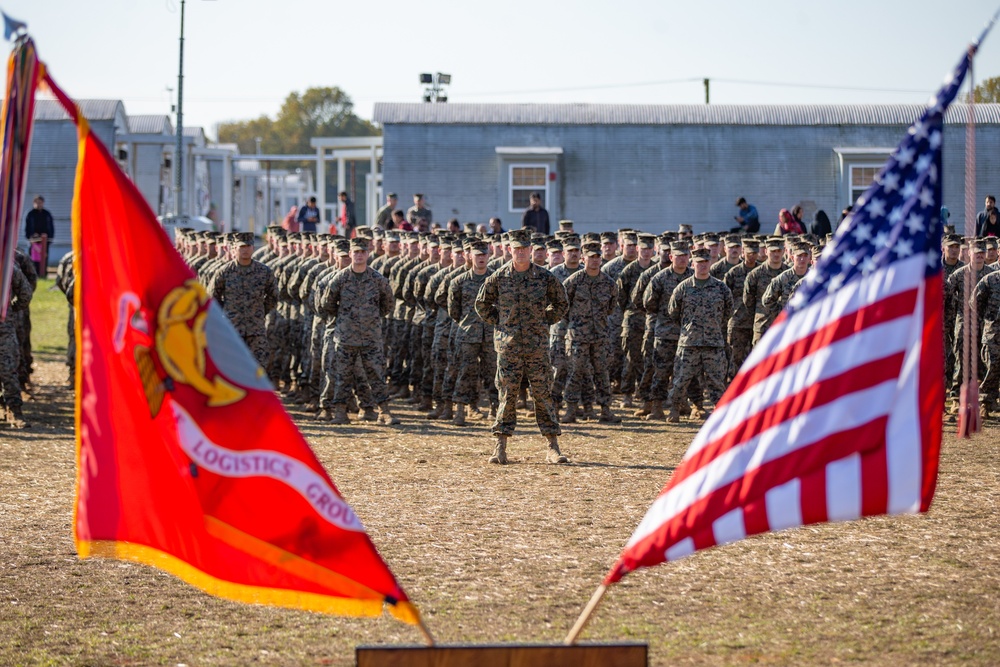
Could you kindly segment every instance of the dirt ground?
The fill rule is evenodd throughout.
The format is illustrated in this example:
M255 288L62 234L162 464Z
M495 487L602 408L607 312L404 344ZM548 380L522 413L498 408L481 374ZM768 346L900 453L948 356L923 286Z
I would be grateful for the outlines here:
M511 466L486 465L491 446L486 420L462 428L420 419L415 411L400 408L401 427L322 425L295 411L293 415L440 643L561 641L697 431L696 422L652 425L629 417L621 426L584 422L567 427L562 447L574 463L559 467L544 464L544 440L527 418L510 444ZM650 644L650 664L1000 664L1000 473L1000 429L994 420L972 440L957 440L948 424L937 496L929 514L803 528L754 538L631 575L610 591L582 639L642 641ZM37 394L24 405L33 428L19 432L0 427L0 664L134 665L353 664L355 645L421 642L418 630L389 618L353 619L239 604L213 598L153 568L117 561L76 559L71 533L74 473L71 398L57 346L38 354Z

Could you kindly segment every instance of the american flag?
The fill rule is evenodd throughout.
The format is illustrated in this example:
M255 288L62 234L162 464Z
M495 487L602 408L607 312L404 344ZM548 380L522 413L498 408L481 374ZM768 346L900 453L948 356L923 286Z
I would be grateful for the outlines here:
M851 520L864 516L926 511L934 494L942 432L943 372L941 229L940 219L943 119L966 74L974 49L970 49L908 132L799 287L793 299L751 353L665 487L649 509L604 582L608 586L632 570L682 558L698 550L739 540L753 534L822 522Z

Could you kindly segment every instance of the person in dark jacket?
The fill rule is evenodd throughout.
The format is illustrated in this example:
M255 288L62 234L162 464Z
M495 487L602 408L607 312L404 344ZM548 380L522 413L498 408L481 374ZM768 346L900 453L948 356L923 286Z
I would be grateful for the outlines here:
M547 211L542 205L541 195L537 192L532 192L529 196L529 206L525 211L522 217L522 228L531 228L535 231L545 235L549 235L550 225L549 216Z
M821 239L833 232L831 222L825 211L819 209L816 213L810 230L812 234Z

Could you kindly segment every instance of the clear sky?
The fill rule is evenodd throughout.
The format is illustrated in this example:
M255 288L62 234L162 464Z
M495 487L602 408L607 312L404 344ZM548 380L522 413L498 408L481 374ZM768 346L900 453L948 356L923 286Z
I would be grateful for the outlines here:
M213 137L216 123L276 114L287 94L315 86L340 86L354 99L357 114L370 119L375 101L421 101L420 72L441 72L453 75L448 91L450 102L704 103L703 77L711 78L711 103L896 103L925 101L996 9L1000 0L825 0L685 1L505 0L501 2L266 0L190 0L186 1L184 109L186 126L200 125ZM0 0L0 9L25 22L54 78L74 98L121 98L129 114L168 113L177 85L180 0ZM977 59L976 80L1000 75L1000 31L998 27L987 39Z

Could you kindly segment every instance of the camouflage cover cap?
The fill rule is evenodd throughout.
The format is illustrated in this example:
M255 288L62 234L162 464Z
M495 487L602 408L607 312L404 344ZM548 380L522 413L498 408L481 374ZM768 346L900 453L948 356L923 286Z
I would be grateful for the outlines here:
M637 234L633 232L624 232L622 235L622 243L628 245L634 245L638 243L639 238Z
M610 242L617 243L618 236L615 232L605 231L600 234L600 239L602 243L606 242Z
M985 253L987 248L986 247L986 241L983 239L975 239L970 245L972 252L977 253Z
M699 262L704 261L706 262L710 260L710 253L707 249L699 248L691 252L691 258L693 262Z
M574 224L572 220L565 220L565 219L558 222L560 230L571 231L573 230L573 224Z
M508 238L511 248L530 247L531 241L530 232L525 229L516 229L518 230L513 230L508 233Z
M482 241L473 241L470 245L470 252L473 254L489 254L489 249L488 244Z
M960 246L963 244L963 240L961 236L954 234L950 234L945 236L944 245L949 246Z
M254 246L254 234L251 232L244 232L238 234L234 244L238 247L245 246Z
M601 248L600 243L587 243L583 245L583 252L585 256L601 256Z
M756 239L750 238L745 238L741 240L744 250L755 252L759 252L760 248L760 243Z
M770 249L773 248L784 248L785 243L782 237L769 237L766 242L766 247Z
M688 244L684 242L679 242L675 241L670 243L670 255L683 255L690 254L691 252Z
M737 234L728 234L725 239L725 243L726 247L737 247L741 245L742 238Z
M352 242L348 241L344 239L334 241L334 246L335 254L339 256L344 256L349 255L350 251L352 247Z
M656 236L649 234L637 234L637 243L640 248L655 248L656 240Z
M566 236L563 240L563 245L565 249L581 249L582 245L580 237L575 235Z
M557 239L554 239L546 243L546 247L549 252L563 252L563 245L561 241Z
M349 244L351 250L368 250L368 241L364 238L357 237L350 240Z

